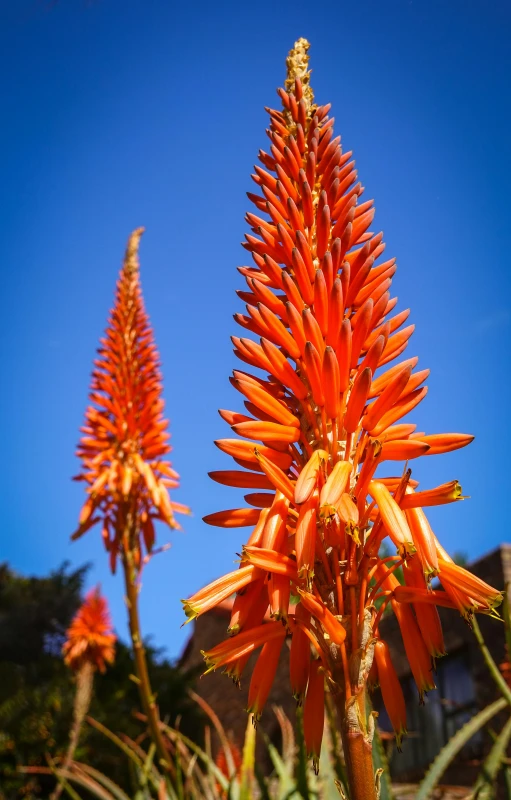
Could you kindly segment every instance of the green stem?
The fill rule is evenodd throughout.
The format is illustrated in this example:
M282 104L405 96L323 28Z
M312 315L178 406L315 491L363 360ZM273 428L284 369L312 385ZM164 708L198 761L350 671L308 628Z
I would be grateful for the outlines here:
M94 673L94 666L89 662L85 662L78 671L76 677L76 689L73 713L73 721L70 733L69 745L62 766L57 769L57 775L68 772L77 747L84 718L91 704ZM65 782L59 778L59 783L51 795L50 800L56 800L60 797L65 786Z
M474 634L484 659L492 677L500 692L509 705L511 706L511 690L506 683L497 665L491 655L486 645L478 624L476 617L474 616L472 623Z
M165 769L169 771L169 755L162 735L158 710L151 687L148 670L145 650L142 638L138 607L138 589L136 583L136 571L133 567L131 553L124 553L123 561L130 634L132 640L136 671L141 702L148 724L151 735L156 747L160 761Z

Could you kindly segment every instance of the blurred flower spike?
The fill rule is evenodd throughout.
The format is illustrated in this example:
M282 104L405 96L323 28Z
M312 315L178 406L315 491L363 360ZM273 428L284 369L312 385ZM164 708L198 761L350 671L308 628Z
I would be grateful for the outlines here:
M115 303L95 361L86 419L77 453L82 462L82 469L76 479L87 482L87 499L81 510L78 528L72 538L78 538L97 523L101 523L103 540L110 557L111 568L114 573L119 552L130 550L137 571L142 567L142 541L148 554L153 551L155 540L154 521L159 520L174 528L179 528L174 512L189 513L188 508L170 500L169 490L179 487L179 477L166 458L170 452L168 422L163 416L164 405L159 360L150 323L144 307L140 282L138 248L143 228L138 228L129 238L125 259L118 279Z
M218 439L217 448L234 459L236 468L209 473L217 483L247 490L245 507L211 513L204 521L217 527L254 527L242 551L241 569L207 586L184 603L188 616L200 615L236 592L229 638L203 654L209 667L223 667L238 682L251 652L259 647L263 666L271 660L271 670L254 668L252 693L258 715L270 687L260 679L274 673L273 657L284 635L291 636L291 690L305 706L306 739L313 758L318 759L322 718L312 713L324 678L339 713L350 782L375 787L371 756L373 718L365 710L365 690L370 670L376 682L378 672L399 741L406 727L399 685L386 649L373 650L381 638L379 624L385 608L391 605L400 626L407 656L421 696L434 685L434 658L445 652L436 605L457 609L469 620L474 612L492 613L502 594L452 562L435 537L422 507L463 500L458 481L419 491L408 467L416 458L451 452L472 442L471 434L426 434L404 419L426 397L428 369L418 369L416 356L394 363L405 351L415 326L407 323L410 310L396 311L397 297L391 295L396 259L381 260L385 249L382 233L373 233L374 201L365 199L350 150L344 153L327 105L316 105L310 84L308 42L301 38L289 55L286 87L278 90L283 110L269 109L269 152L261 151L252 177L258 190L248 195L255 209L245 216L250 229L243 244L255 263L238 268L248 285L238 292L247 312L234 314L243 334L232 337L234 351L245 367L234 371L231 382L244 401L244 411L220 410L220 415L240 438ZM380 557L382 541L388 536L397 555ZM404 564L405 586L400 585L393 572ZM365 794L354 791L355 798L377 796L368 787ZM443 588L431 587L437 576Z
M106 599L101 595L99 586L89 592L74 618L67 632L67 638L63 647L64 662L74 671L79 672L83 665L88 664L101 672L105 671L107 664L112 664L115 657L115 646L116 636L113 632L111 621Z

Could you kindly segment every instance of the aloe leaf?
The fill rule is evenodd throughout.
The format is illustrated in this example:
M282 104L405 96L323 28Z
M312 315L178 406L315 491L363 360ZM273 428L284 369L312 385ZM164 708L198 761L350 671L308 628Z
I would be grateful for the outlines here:
M191 690L189 690L189 695L203 710L209 717L217 732L225 755L228 774L232 776L236 773L236 768L231 748L227 736L219 718L208 703L200 696Z
M483 763L481 771L475 784L472 797L478 800L491 800L494 796L494 784L503 759L505 755L507 746L511 736L511 718L510 718L496 739L492 747L488 756Z
M115 800L130 800L129 796L112 780L98 770L86 764L74 761L72 761L72 770L77 773L84 773L99 783L105 788L110 791Z
M65 784L69 781L78 785L90 792L98 800L115 800L115 797L105 789L99 783L88 776L80 774L76 774L72 772L64 770L57 770L58 777L64 779L66 791L67 791L69 795L71 787ZM79 796L75 793L71 795L74 799Z
M507 706L507 699L501 698L488 706L477 714L459 730L454 735L436 757L418 788L415 800L428 800L446 768L471 737L479 730L497 713Z
M511 800L511 768L507 765L504 770L504 775L506 792L506 796L507 800Z
M326 709L327 725L332 744L330 754L336 774L337 780L348 798L349 792L346 768L342 760L341 755L342 749L340 737L337 724L337 720L332 700L330 693L327 697ZM367 704L369 709L369 698Z
M210 756L196 744L182 733L173 729L162 723L162 727L170 738L174 740L180 740L193 752L194 752L207 768L211 775L219 784L224 791L228 791L229 787L229 782Z
M340 800L339 791L336 784L338 780L333 755L333 745L331 733L329 725L325 726L321 750L320 765L320 769L318 781L319 787L319 797L323 800Z
M296 710L296 734L298 749L297 755L296 778L297 789L304 800L310 800L309 782L307 773L308 759L305 745L303 729L303 706L299 705Z
M253 718L250 714L247 725L244 742L242 763L241 767L240 784L239 800L251 800L253 790L254 778L255 755L256 735L256 730L253 723Z
M381 770L380 777L380 800L393 800L394 796L392 790L390 776L390 770L388 761L382 741L377 728L375 729L372 746L373 758L373 764L375 771Z
M295 794L299 796L293 776L278 752L277 748L272 744L268 737L264 735L266 746L279 780L279 790L276 800L287 800L287 798L292 798Z
M511 691L503 677L498 667L490 653L480 630L478 622L475 616L473 617L472 624L473 631L486 664L494 681L501 694L507 701L510 706L511 704Z
M511 660L511 611L509 599L509 593L511 586L510 582L505 584L504 597L502 610L505 629L505 633L506 645L508 656Z

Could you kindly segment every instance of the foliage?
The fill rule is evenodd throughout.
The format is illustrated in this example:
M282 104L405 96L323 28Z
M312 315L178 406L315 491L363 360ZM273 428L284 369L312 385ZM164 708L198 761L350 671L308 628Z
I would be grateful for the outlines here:
M268 750L274 770L268 777L258 771L256 754L259 737L252 714L248 719L241 763L238 757L237 748L230 740L214 712L203 699L193 695L207 715L216 736L216 741L212 741L210 726L206 726L204 747L199 746L179 729L162 724L162 728L173 757L172 778L169 782L154 762L154 744L145 750L124 734L117 736L93 719L89 718L90 726L99 731L128 758L135 781L133 797L138 800L194 800L199 797L208 800L250 800L257 798L261 800L337 800L340 796L339 786L345 786L345 776L337 754L333 752L337 740L333 729L328 725L322 748L320 776L316 776L308 764L303 745L303 725L300 713L296 732L281 707L273 708L281 729L282 741L281 752L264 736L264 744ZM80 799L77 790L84 788L97 800L127 800L122 788L104 774L91 769L88 764L74 761L67 772L56 770L57 777L65 783L69 796ZM217 757L213 757L213 744L217 745ZM51 773L51 768L46 768L44 772Z
M66 563L46 577L24 577L16 574L4 563L0 568L0 799L5 800L20 796L31 798L48 795L55 779L37 775L27 778L17 772L19 765L46 766L46 754L57 760L65 753L71 723L75 684L71 671L65 666L60 654L66 630L82 599L81 595L87 573L87 566L72 571ZM138 707L138 689L131 677L134 670L133 659L129 649L119 641L114 665L103 675L97 675L91 711L94 717L115 731L120 730L135 739L144 729L133 713ZM196 737L201 727L200 716L195 706L187 700L186 691L189 679L162 657L161 652L149 646L147 652L149 667L163 715L174 721L180 714L183 718L182 729ZM110 777L125 787L130 787L130 773L115 747L106 745L102 736L89 727L84 731L76 756L80 760L86 760L90 767L106 771Z

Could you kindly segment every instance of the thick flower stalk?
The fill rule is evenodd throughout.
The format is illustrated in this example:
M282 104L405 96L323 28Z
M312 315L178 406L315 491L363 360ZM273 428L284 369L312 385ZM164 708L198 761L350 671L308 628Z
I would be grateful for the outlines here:
M87 483L87 498L80 513L79 526L72 538L77 538L98 523L102 523L102 536L114 573L119 556L124 570L129 621L142 703L161 759L166 760L167 753L160 730L157 707L150 685L138 614L138 579L144 563L155 551L155 523L159 521L178 529L174 512L189 513L188 508L170 500L169 490L179 487L179 477L167 459L170 452L168 422L163 416L164 405L159 360L150 323L144 307L140 282L138 250L143 228L138 228L129 237L124 263L119 276L114 306L94 364L89 406L78 449L83 468L77 478Z
M248 490L245 507L213 513L204 519L213 526L254 528L242 551L240 567L202 590L184 603L187 616L196 617L236 592L229 632L232 636L204 654L209 668L223 667L238 682L251 652L261 647L250 687L250 708L257 718L267 697L284 640L291 636L290 681L293 694L304 703L306 745L317 767L322 732L324 683L337 704L353 800L375 797L371 750L374 722L366 707L366 687L370 672L372 683L378 681L399 741L406 728L404 703L387 647L381 641L379 622L388 604L394 609L420 696L434 686L433 665L444 649L436 605L457 608L468 620L474 611L492 612L501 594L452 562L435 537L423 508L463 499L457 481L421 491L407 464L419 457L441 454L467 445L474 437L462 434L425 434L403 419L425 398L428 370L417 369L417 357L401 359L415 326L407 324L409 310L395 312L397 301L391 291L396 259L383 260L383 234L370 232L374 215L373 200L365 200L351 152L343 152L327 106L315 104L309 80L307 42L301 38L289 55L286 88L278 90L283 110L269 110L269 152L260 151L253 178L258 191L248 196L256 208L245 217L251 229L244 244L255 264L238 268L248 286L237 294L246 304L246 313L234 314L243 334L232 338L236 355L251 371L235 370L231 382L243 397L245 411L219 411L237 436L215 442L221 451L233 457L238 468L209 473L218 483ZM381 543L389 536L397 555L380 557ZM405 585L401 587L393 572L404 564ZM432 588L431 580L438 575L444 590Z
M67 752L61 766L63 774L67 771L77 747L84 718L89 708L92 697L94 674L97 670L105 673L106 665L114 662L116 636L113 632L106 599L101 595L99 586L89 592L72 621L66 635L67 637L62 649L65 662L76 675L76 688L73 711L73 719ZM62 793L65 784L59 782L50 799L56 800Z

